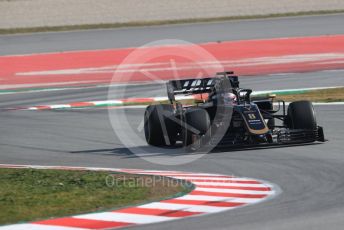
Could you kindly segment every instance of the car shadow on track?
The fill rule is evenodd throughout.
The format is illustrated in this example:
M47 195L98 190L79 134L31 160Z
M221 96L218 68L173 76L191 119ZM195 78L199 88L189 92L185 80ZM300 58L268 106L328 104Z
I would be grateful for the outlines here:
M176 147L160 148L146 145L144 146L138 146L130 148L124 147L120 147L108 149L80 150L82 151L72 151L69 153L76 154L80 153L85 154L110 155L123 157L124 158L152 157L157 156L171 156L171 157L184 155L186 154L190 155L191 154L205 154L205 152L189 152L183 149L181 145L177 145ZM216 148L206 154L217 154L227 152L252 151L257 150L261 150L281 148L290 148L300 146L304 146L319 145L324 143L313 142L315 143L305 143L282 145L259 146L245 147L228 147Z
M69 153L76 154L80 153L85 154L90 154L109 155L120 156L124 158L150 157L159 156L176 156L188 154L201 154L197 152L193 153L189 153L185 151L184 150L181 145L177 145L174 147L170 147L162 148L146 145L142 146L137 146L129 148L125 147L120 147L109 149L98 149L90 150L72 151Z

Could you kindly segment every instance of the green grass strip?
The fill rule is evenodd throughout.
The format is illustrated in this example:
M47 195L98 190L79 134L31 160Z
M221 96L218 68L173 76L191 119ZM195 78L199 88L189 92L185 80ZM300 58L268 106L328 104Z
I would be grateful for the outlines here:
M291 101L304 100L308 100L314 102L326 102L324 103L333 102L340 102L344 101L344 87L340 87L338 88L331 88L325 89L297 91L296 93L284 94L275 94L277 95L277 99L280 99L291 102Z
M151 181L153 176L136 175L108 172L84 171L71 171L43 169L0 169L0 224L6 224L44 219L54 217L60 217L91 212L102 211L130 205L159 200L166 198L184 194L193 188L188 186L182 183L163 183L157 180L154 185L140 182L147 180ZM115 177L116 185L109 184L109 175L111 181ZM173 179L165 179L170 181Z

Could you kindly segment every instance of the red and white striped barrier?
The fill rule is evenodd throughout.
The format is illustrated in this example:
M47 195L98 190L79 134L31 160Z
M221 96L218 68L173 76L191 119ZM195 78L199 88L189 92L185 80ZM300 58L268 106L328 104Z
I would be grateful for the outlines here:
M82 102L73 102L65 104L45 105L41 105L28 107L16 108L12 108L15 110L42 110L65 109L84 108L102 106L114 106L118 107L125 106L136 106L148 104L156 102L164 102L168 101L168 97L151 97L147 98L133 98L113 100L94 101ZM253 96L265 95L270 94L285 95L300 94L314 91L319 90L330 89L343 88L343 86L334 86L332 87L322 87L304 88L294 89L274 90L256 91L251 94ZM206 93L201 94L187 95L177 95L175 100L206 100L210 96ZM344 103L342 102L317 103L316 102L312 104L316 104L323 105L332 104L340 105Z
M66 109L81 108L90 107L113 106L120 106L141 105L150 104L150 103L167 101L169 99L166 97L152 97L150 98L134 98L124 99L112 100L96 101L78 102L74 102L63 104L45 105L41 105L28 107L16 108L13 109L17 110L45 110L62 109ZM175 98L178 100L197 100L202 98L199 93L198 95L193 95L179 96Z
M179 197L146 204L133 207L119 209L111 211L92 213L52 219L21 224L8 225L0 227L0 230L17 230L21 229L30 230L58 230L105 229L109 229L168 221L189 217L221 212L264 201L276 195L276 187L269 183L250 178L244 178L218 174L198 173L175 171L159 171L132 169L122 169L77 167L45 166L12 165L0 165L3 168L24 168L47 169L80 170L111 171L138 174L164 176L191 182L195 185L195 189L189 193Z

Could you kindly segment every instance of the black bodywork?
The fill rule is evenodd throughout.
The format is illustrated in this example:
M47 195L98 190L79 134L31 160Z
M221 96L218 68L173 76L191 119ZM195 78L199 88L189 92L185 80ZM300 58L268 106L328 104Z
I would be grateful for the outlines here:
M292 103L287 107L285 101L275 100L274 95L267 95L263 97L251 96L252 90L240 88L238 77L231 72L221 72L210 78L174 80L167 82L167 91L170 105L164 105L163 109L158 109L159 105L150 106L146 111L145 128L146 139L149 144L164 146L173 145L180 140L184 146L191 146L196 149L204 145L216 147L241 146L246 146L301 143L325 141L323 128L317 125L312 104L306 100ZM177 99L181 96L196 96L196 103L191 105L183 105ZM158 115L155 121L147 118L155 108ZM164 142L151 142L160 135ZM154 128L148 127L152 121L156 122ZM160 127L160 132L155 133Z

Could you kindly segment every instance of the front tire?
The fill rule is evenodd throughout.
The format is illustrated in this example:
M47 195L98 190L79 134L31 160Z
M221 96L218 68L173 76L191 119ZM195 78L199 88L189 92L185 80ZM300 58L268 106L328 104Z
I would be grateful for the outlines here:
M286 124L288 128L295 129L300 129L315 130L317 129L317 125L315 113L312 103L309 101L297 101L289 104Z

